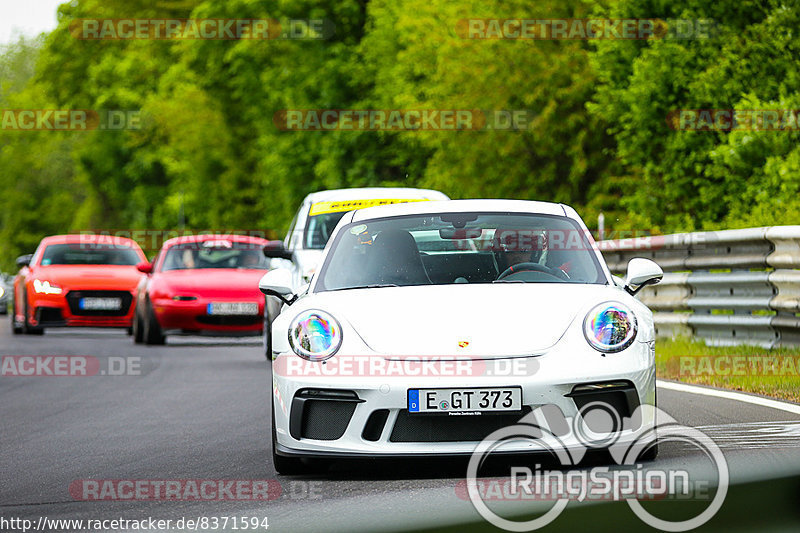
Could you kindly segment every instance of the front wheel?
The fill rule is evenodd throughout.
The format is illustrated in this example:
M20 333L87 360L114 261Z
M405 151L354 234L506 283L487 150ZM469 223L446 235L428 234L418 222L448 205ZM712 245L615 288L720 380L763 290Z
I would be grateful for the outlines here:
M309 468L302 461L302 459L282 456L275 453L274 448L275 445L273 441L273 464L276 472L281 475L301 475L309 472Z
M132 324L132 332L133 340L135 344L140 344L144 342L143 330L139 316L138 309L135 309L134 312Z
M269 318L265 308L263 326L263 345L267 361L272 361L272 341L271 326Z
M23 333L30 335L43 335L44 331L44 328L37 326L31 326L28 321L29 313L28 303L27 298L27 294L25 296L24 319L22 329Z
M15 298L12 302L12 310L10 320L11 329L13 335L18 335L23 333L23 327L17 321L17 315L16 302Z
M311 469L308 464L304 462L301 458L287 457L276 454L277 442L275 425L274 394L270 389L270 393L272 408L271 424L272 446L272 457L273 465L277 473L283 475L299 475L309 473Z
M143 336L145 344L150 345L161 345L165 344L166 338L158 322L151 304L148 302L145 308L145 320Z
M654 442L640 454L639 459L643 461L652 461L656 459L658 455L659 451L659 446L658 441Z

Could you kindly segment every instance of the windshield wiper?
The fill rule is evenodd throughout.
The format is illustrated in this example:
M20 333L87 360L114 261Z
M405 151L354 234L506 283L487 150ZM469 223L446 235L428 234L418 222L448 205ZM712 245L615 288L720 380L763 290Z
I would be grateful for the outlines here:
M367 285L356 286L339 288L335 289L331 289L331 291L336 291L349 290L358 289L375 288L398 287L400 286L396 284L369 284Z

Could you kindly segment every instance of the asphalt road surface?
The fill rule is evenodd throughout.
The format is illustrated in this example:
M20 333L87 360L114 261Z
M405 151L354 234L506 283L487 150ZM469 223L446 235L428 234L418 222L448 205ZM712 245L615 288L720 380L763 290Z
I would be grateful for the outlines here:
M0 376L0 518L41 519L171 519L228 518L226 530L233 531L232 517L268 519L270 531L382 531L428 527L480 520L471 503L456 494L457 483L465 478L465 461L436 460L380 461L335 463L328 472L302 477L279 477L271 464L269 394L271 378L258 338L234 339L189 337L170 338L166 347L137 346L122 331L84 330L50 330L43 336L11 336L7 317L0 318L0 355L92 355L102 364L93 377ZM659 406L683 424L699 427L722 447L734 483L800 474L800 414L728 399L658 389ZM69 491L72 483L82 480L275 480L279 489L271 501L84 501ZM694 470L710 463L700 451L677 443L667 443L651 467L677 465ZM121 371L119 363L136 364L127 375L110 375Z

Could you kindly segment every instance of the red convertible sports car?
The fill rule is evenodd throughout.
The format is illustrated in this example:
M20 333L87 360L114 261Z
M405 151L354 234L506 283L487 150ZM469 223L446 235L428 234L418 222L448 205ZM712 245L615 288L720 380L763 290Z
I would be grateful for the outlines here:
M263 327L264 298L258 287L259 280L269 268L269 260L263 256L263 247L270 242L258 237L234 235L196 235L176 238L166 241L153 262L140 264L138 269L147 275L139 284L133 326L133 334L135 343L163 344L167 334L260 335Z
M45 327L73 326L130 328L132 324L134 293L142 275L135 266L146 258L135 240L114 237L82 234L45 237L41 242L34 254L21 256L16 260L20 270L14 281L14 298L12 304L12 329L13 333L42 334Z

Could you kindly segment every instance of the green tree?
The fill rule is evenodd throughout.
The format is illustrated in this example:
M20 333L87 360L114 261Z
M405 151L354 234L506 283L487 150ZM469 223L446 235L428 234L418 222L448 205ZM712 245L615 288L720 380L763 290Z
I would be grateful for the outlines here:
M796 223L800 208L798 189L798 132L740 132L677 131L667 126L668 113L682 109L796 109L800 87L796 66L800 51L796 35L800 14L798 3L742 1L707 2L698 0L683 0L675 2L622 0L597 14L614 17L678 19L713 19L717 26L710 38L601 41L591 59L601 82L591 107L594 114L605 120L617 143L617 153L627 172L638 179L622 202L639 225L667 231L789 223Z

